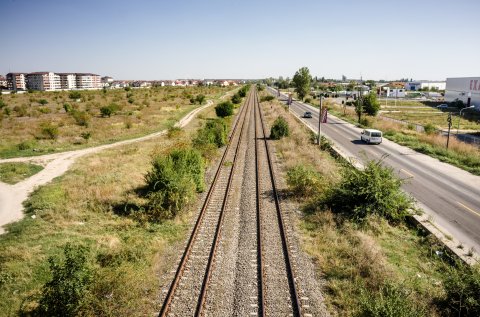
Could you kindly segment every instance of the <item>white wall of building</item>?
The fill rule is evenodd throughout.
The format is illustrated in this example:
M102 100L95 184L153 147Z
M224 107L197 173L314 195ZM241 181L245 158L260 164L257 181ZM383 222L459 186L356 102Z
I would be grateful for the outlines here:
M417 91L421 89L429 88L430 89L435 88L438 90L445 90L446 88L446 82L442 81L434 82L436 81L415 81L413 82L407 82L405 85L405 89L411 91Z
M445 101L451 102L457 99L462 100L466 104L470 94L471 101L471 105L475 105L480 111L480 77L464 77L462 78L447 78L446 87L445 97Z

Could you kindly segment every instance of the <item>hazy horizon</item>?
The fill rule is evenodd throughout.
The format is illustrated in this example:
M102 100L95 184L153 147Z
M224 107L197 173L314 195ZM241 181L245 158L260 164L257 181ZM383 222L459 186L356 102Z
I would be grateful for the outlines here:
M269 77L291 77L303 65L309 68L312 76L340 79L342 75L353 78L394 80L404 78L419 80L444 80L448 77L480 76L477 53L480 49L474 21L480 8L480 1L462 0L456 2L427 0L414 5L373 0L368 2L345 1L338 3L319 1L244 1L240 2L216 1L201 2L189 1L115 1L109 0L72 2L57 0L1 0L0 25L5 32L0 53L0 73L45 71L62 72L89 72L124 80L144 80L189 78L236 79L257 79Z

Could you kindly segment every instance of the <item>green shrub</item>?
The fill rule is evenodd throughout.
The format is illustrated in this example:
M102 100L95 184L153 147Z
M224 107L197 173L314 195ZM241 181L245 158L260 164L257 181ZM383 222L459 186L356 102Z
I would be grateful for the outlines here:
M114 114L119 110L119 106L117 104L113 103L107 106L101 107L100 110L102 117L109 117Z
M306 98L305 101L305 103L311 103L312 99L310 98Z
M78 125L88 127L88 124L90 120L90 116L87 112L83 111L72 111L71 114L75 121Z
M343 178L338 185L334 186L328 191L323 199L324 207L330 208L334 213L341 213L361 222L370 214L376 214L394 222L402 220L407 216L412 205L412 199L402 192L401 185L405 182L397 178L393 168L382 166L382 160L376 161L369 161L366 165L364 170L359 170L352 167L345 167L343 174Z
M7 105L1 98L0 100L0 109L1 109L7 106Z
M270 134L270 138L276 140L278 140L289 135L289 128L288 124L284 118L282 117L278 117L274 122L271 128Z
M267 96L263 96L260 98L260 102L269 101L273 101L271 100L275 99L275 97L271 95L265 95Z
M41 105L45 105L48 104L48 101L45 99L41 99L38 101Z
M15 106L13 107L13 111L15 111L18 117L23 117L27 115L27 107L24 105L20 106Z
M81 99L82 96L80 92L76 91L73 91L69 93L69 98L73 100Z
M311 197L318 193L321 188L322 180L320 174L314 170L314 168L310 166L300 165L296 165L288 170L286 179L289 188L292 193L299 196L306 197Z
M457 263L457 265L449 268L444 281L443 282L446 296L443 302L451 316L480 316L480 267L470 267L461 263Z
M145 178L149 192L148 199L147 213L155 220L161 220L173 217L189 204L194 201L196 192L202 192L204 189L204 162L199 152L193 149L181 149L174 150L165 156L159 156L155 157L152 163L152 170L146 174Z
M23 150L28 150L34 148L36 144L36 141L34 140L26 140L28 141L24 141L18 144L17 143L17 148L22 151Z
M364 127L370 127L372 124L371 120L364 116L360 120L360 125Z
M239 89L238 93L241 98L242 96L242 98L246 96L246 94L248 91L250 87L250 85L247 85L243 86L243 87Z
M232 103L235 104L240 104L242 100L242 96L241 98L240 95L237 93L233 95L231 99Z
M88 250L82 246L74 246L67 244L64 248L64 260L53 257L49 258L50 269L52 276L51 280L46 283L43 288L38 310L39 315L44 316L77 316L81 309L89 289L90 284L92 280L92 271L87 264Z
M195 99L198 104L201 105L205 102L206 98L205 95L201 94L200 94L198 95L197 95Z
M400 286L392 284L384 284L378 292L373 292L362 289L360 300L360 310L355 316L376 317L415 317L426 316L425 308L415 305L410 296L411 292Z
M234 107L232 103L230 101L226 101L219 104L215 107L215 111L217 116L222 118L233 115L233 111Z
M436 128L433 124L429 123L425 125L424 128L425 133L428 135L434 134L436 132Z
M59 131L57 126L50 123L44 123L40 126L41 128L41 132L43 137L47 139L57 139L58 135L59 135Z
M197 135L193 140L193 146L201 150L205 145L215 145L216 149L226 145L228 136L227 129L227 125L223 119L214 119L207 121L204 127L198 130Z

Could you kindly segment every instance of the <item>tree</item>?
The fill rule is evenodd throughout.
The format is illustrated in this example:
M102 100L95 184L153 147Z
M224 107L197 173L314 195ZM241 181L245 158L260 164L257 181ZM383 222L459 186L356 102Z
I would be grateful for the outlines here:
M295 88L295 92L297 93L299 98L303 101L304 98L308 93L310 89L311 77L309 70L307 67L301 67L295 74L293 78L293 84Z
M196 96L196 100L200 105L204 103L206 98L203 94L200 94Z
M371 91L368 95L363 98L363 107L365 112L370 115L373 116L377 115L377 114L380 109L380 104L377 100L377 98L375 92Z

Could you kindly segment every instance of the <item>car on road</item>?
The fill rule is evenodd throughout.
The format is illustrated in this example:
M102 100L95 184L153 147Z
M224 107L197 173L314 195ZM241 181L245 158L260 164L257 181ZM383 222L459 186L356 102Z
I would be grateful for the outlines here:
M304 118L312 118L312 113L310 112L304 112L303 117Z
M446 104L441 104L439 105L435 108L442 109L447 109L449 106Z
M382 143L382 132L378 130L372 129L366 129L361 132L361 140L369 144L378 144Z

